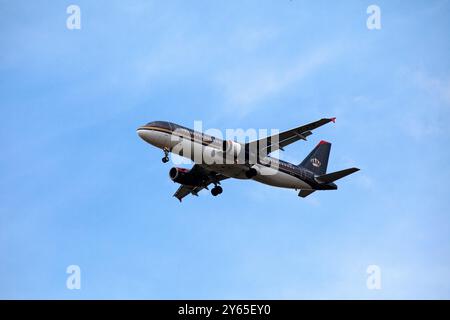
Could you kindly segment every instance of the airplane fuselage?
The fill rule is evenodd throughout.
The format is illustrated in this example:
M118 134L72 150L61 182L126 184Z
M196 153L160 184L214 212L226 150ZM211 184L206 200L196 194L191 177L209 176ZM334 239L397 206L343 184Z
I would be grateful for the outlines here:
M225 176L238 179L252 179L258 182L272 186L291 189L312 190L333 190L338 188L334 183L320 184L315 179L315 174L309 170L301 166L267 156L251 164L247 162L241 163L223 163L222 146L225 144L223 140L212 136L183 127L173 123L167 122L156 121L140 127L137 130L138 134L142 139L150 144L167 152L171 152L178 155L189 159L196 163L206 165L213 170ZM259 173L254 176L249 178L247 173L251 167ZM176 134L177 139L173 139ZM203 155L199 159L198 155ZM189 150L192 152L185 152Z

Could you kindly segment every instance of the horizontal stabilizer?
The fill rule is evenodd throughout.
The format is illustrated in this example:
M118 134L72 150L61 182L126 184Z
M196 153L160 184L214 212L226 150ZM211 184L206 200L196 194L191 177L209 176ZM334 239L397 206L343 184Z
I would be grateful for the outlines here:
M350 168L348 169L347 169L331 173L322 175L316 177L317 182L325 184L333 182L351 174L356 172L360 170L361 169L355 168Z
M298 195L300 197L304 198L308 196L317 190L301 190Z

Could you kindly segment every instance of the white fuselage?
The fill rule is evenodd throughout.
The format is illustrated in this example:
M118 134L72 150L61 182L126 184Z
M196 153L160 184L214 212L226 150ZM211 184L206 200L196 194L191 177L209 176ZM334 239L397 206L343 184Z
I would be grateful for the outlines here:
M207 146L203 145L200 141L192 141L186 138L174 139L171 132L162 130L142 129L138 129L138 134L142 139L158 148L163 149L170 150L171 152L189 159L196 163L200 163L209 167L215 171L231 178L244 179L248 179L245 174L249 169L249 165L245 164L230 164L227 162L223 163L223 155L222 150L211 145ZM275 167L270 167L259 164L256 164L251 167L255 168L259 173L251 179L269 185L284 188L309 190L311 186L302 180L294 176L284 172ZM193 150L188 154L179 150ZM180 144L184 148L179 148Z

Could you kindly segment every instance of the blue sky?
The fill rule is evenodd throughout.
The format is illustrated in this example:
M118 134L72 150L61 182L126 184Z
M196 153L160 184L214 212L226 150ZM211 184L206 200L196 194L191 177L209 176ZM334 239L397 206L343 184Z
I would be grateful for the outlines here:
M450 1L292 1L109 1L0 1L0 116L0 298L28 298L87 299L98 298L195 299L202 298L337 299L450 298L450 198L448 192L450 153L450 61L449 57ZM282 130L332 115L338 122L318 129L308 141L289 146L281 157L298 164L321 138L333 142L329 171L358 166L363 170L339 183L340 189L334 192L318 192L306 199L299 199L295 191L276 189L250 181L225 181L223 194L215 199L206 191L181 203L171 196L177 187L168 177L170 166L161 164L162 152L140 141L134 129L150 120L167 120L191 127L196 119L203 121L204 128L273 128ZM66 7L74 2L81 7L81 30L66 29ZM382 290L366 289L366 267L375 264L381 268ZM367 6L377 4L381 9L382 29L369 31L366 26ZM66 267L73 264L81 266L81 290L66 289Z

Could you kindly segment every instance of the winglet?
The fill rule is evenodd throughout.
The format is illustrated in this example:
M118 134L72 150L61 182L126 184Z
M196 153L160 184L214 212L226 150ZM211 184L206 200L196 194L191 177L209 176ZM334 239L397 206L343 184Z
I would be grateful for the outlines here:
M317 144L319 145L328 144L332 144L330 142L323 140L322 140Z
M336 117L332 117L331 119L330 117L331 122L335 123L336 121Z

